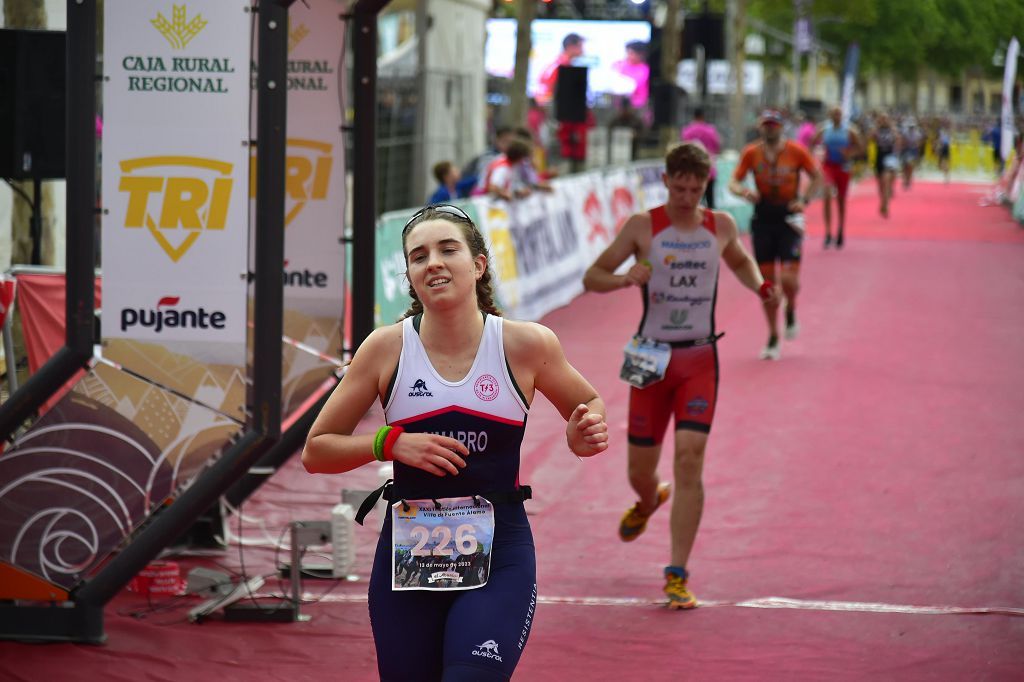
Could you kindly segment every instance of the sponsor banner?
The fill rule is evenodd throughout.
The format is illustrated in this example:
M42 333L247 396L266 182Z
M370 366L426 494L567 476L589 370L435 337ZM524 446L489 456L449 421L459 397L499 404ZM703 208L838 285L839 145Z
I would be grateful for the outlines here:
M664 172L664 164L661 160L657 162L639 163L634 165L631 170L639 176L639 187L640 209L645 211L666 203L668 195L662 176Z
M1000 156L1004 161L1008 160L1012 151L1015 137L1015 129L1013 111L1013 92L1020 46L1017 38L1013 36L1006 51L1002 99L1001 120L1001 141Z
M409 285L406 275L406 264L401 241L401 233L404 226L416 209L383 214L379 219L375 237L375 248L377 259L377 269L375 278L375 327L395 323L407 309L411 301L408 291Z
M668 195L662 179L663 163L650 162L556 179L553 194L536 194L513 203L480 196L458 204L476 222L489 246L497 302L505 315L514 319L537 320L554 309L566 304L582 292L582 275L596 257L614 238L630 215L664 203ZM400 232L417 207L381 215L376 232L377 273L375 280L375 319L377 326L394 323L406 310L411 302ZM741 229L747 229L752 208L734 198L723 207L735 217ZM718 160L719 177L730 177L735 162Z
M309 315L330 318L339 326L344 313L345 255L342 241L346 214L343 95L344 89L342 64L346 22L341 16L346 13L347 0L326 0L314 3L294 3L289 10L287 83L288 95L286 167L285 264L284 271L285 307ZM255 153L253 149L250 197L255 198ZM306 343L316 341L298 336L299 329L286 329L286 334ZM252 131L256 131L255 104L253 108Z
M102 329L104 338L175 344L185 354L202 347L206 362L241 365L245 361L248 152L249 73L251 19L244 6L204 0L178 5L169 2L109 0L105 4L104 58L103 259L105 285Z
M568 198L557 182L554 193L534 194L525 199L512 202L488 200L485 221L485 232L496 252L494 256L502 301L507 316L517 319L536 320L548 312L569 302L583 291L582 276L589 262ZM502 212L507 216L507 222L502 219Z
M558 190L564 197L569 206L570 214L574 221L579 238L580 256L586 261L585 268L608 246L615 234L614 228L615 222L610 209L609 195L602 174L594 172L570 177L558 182Z
M853 113L854 99L859 61L859 47L857 43L851 43L848 48L846 56L841 96L841 101L842 121L844 126L848 124Z
M0 457L0 509L0 551L5 561L69 590L91 573L93 568L131 539L134 532L155 511L193 483L242 428L242 423L101 361Z
M619 168L604 174L603 181L604 189L612 223L613 234L618 235L626 221L632 214L640 211L639 184L639 174L626 169Z

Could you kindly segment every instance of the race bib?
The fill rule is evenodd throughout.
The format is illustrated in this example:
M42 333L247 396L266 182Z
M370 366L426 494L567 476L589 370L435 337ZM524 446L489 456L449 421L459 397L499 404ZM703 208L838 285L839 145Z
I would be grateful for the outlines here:
M392 505L392 558L393 590L464 590L482 587L488 580L495 527L493 506L487 499L478 496L419 500L400 500Z
M671 356L671 348L669 344L638 336L634 336L627 344L624 349L624 360L620 373L620 378L636 388L644 388L663 379Z

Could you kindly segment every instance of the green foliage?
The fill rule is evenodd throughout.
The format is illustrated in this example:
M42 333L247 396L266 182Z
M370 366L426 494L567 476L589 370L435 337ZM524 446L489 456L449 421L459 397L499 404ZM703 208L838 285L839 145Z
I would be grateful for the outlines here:
M1019 0L806 0L805 7L810 12L818 38L843 48L852 42L860 44L862 69L887 71L910 77L926 68L953 75L966 70L981 69L995 76L1002 70L992 66L993 53L1004 48L1013 35L1024 41L1024 3ZM787 33L792 30L796 10L794 0L750 0L749 14Z

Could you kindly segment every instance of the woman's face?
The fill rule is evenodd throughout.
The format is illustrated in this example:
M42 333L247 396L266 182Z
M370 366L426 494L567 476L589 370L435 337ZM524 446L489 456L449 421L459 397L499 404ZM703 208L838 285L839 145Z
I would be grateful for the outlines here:
M472 301L476 308L476 283L486 270L486 256L473 254L459 225L444 219L431 219L415 225L406 236L405 245L407 253L407 276L424 308L446 308Z

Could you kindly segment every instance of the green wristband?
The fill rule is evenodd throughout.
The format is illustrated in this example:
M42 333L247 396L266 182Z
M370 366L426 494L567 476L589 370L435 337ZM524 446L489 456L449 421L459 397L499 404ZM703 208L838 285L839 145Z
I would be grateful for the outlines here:
M378 430L375 436L373 446L373 454L375 459L382 462L384 461L384 457L383 446L388 434L392 429L390 425L385 425Z

